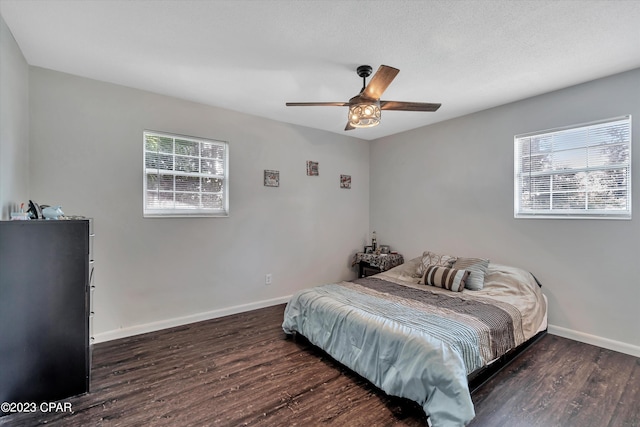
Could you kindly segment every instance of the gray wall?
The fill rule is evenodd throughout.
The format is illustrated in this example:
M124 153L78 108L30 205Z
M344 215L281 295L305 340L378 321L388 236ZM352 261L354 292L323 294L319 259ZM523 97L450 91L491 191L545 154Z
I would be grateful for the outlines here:
M28 65L5 22L0 15L0 219L4 220L9 219L10 212L19 207L20 203L27 203L29 195L29 186L28 141L29 137L28 84Z
M640 227L636 218L630 221L513 219L513 135L626 114L640 117L640 69L371 142L330 134L28 66L4 22L0 19L0 202L3 220L12 208L29 198L48 204L61 204L66 213L90 216L96 219L96 331L103 340L281 302L298 288L353 277L349 264L351 254L365 243L371 230L377 230L380 242L400 251L409 259L429 250L467 256L479 256L531 270L543 283L548 300L551 332L640 356L640 286L636 285L640 272ZM231 141L231 214L230 218L142 219L142 132L144 128ZM281 188L262 187L263 169L281 170ZM305 177L305 160L320 161L320 177ZM338 175L352 174L353 190L339 190ZM264 286L264 273L273 273L273 285ZM633 189L640 188L639 174L633 173ZM638 126L633 127L633 140L639 141ZM638 150L633 150L633 163L638 165ZM634 212L638 212L638 197L634 197Z
M640 118L640 69L632 71L374 141L371 145L371 227L378 232L379 241L390 244L410 259L427 250L455 255L484 257L496 262L518 266L533 272L544 285L544 293L548 296L550 332L640 355L640 204L640 170L633 171L633 220L587 220L513 219L514 180L513 135L629 114ZM640 141L639 125L634 125L632 132L634 146ZM632 164L640 165L640 150L633 147Z
M369 147L365 141L268 120L102 82L34 67L30 68L31 156L31 189L34 200L50 205L61 204L65 213L95 217L96 294L95 325L98 341L285 301L285 297L302 288L318 284L352 278L351 255L364 244L369 226ZM226 218L142 218L142 134L145 129L230 141L230 216ZM263 170L280 170L280 188L263 187ZM320 176L306 177L306 160L319 161ZM339 174L352 175L352 190L339 188ZM273 284L265 286L265 273L273 274Z

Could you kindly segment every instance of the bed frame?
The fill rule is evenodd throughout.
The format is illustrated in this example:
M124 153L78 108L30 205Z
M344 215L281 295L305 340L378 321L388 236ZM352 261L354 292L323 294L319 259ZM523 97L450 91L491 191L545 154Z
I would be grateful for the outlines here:
M547 329L539 332L527 341L526 341L519 346L509 351L489 365L474 372L468 375L468 381L470 394L474 394L486 383L504 369L522 353L528 348L544 337L547 333ZM310 345L316 350L331 358L336 363L343 365L337 361L330 355L323 350L312 343L304 336L296 332L291 335L287 335L287 338L291 338L295 341L305 345Z
M509 351L492 363L468 375L469 390L472 395L487 382L505 368L523 352L532 345L538 341L547 334L547 329L539 332L528 340L523 343L519 346Z

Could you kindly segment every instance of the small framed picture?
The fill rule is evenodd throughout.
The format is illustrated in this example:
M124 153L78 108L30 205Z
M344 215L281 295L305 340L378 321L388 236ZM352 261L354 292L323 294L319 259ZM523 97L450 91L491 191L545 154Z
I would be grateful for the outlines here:
M365 246L363 251L365 254L369 254L373 253L373 246Z
M319 167L318 162L311 161L307 161L306 163L307 167L306 168L308 177L309 176L318 176L319 174Z
M351 187L351 176L349 175L340 175L340 188L350 189Z
M264 170L264 186L275 187L279 187L279 171L271 170Z

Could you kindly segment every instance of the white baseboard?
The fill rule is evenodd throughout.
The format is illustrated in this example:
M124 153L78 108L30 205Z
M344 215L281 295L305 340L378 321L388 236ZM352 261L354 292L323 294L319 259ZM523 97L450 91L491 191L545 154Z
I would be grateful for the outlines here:
M291 295L256 302L229 307L187 316L169 319L100 333L95 335L95 343L98 343L155 331L187 324L216 318L285 303L290 300ZM570 339L638 357L640 357L640 347L626 343L605 338L549 324L548 327L548 333Z
M640 346L638 346L597 336L596 336L557 326L549 325L548 328L548 333L562 337L604 348L622 353L628 354L636 357L640 357Z
M208 320L225 316L267 307L288 302L292 296L290 295L257 302L229 307L182 317L175 318L109 331L96 334L94 343L98 343L155 331L201 321Z

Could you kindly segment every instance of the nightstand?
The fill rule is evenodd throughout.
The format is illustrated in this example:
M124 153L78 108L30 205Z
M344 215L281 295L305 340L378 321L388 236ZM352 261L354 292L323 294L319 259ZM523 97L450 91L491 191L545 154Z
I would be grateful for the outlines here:
M399 254L385 254L365 253L359 252L354 255L352 266L358 265L358 277L367 277L388 270L401 264L404 262L403 256Z

